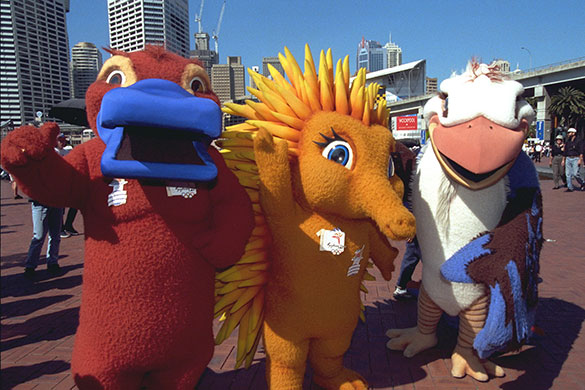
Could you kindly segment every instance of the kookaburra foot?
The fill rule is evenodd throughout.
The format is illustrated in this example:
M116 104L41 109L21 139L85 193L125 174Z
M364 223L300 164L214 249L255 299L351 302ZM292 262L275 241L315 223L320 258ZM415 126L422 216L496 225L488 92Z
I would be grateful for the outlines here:
M452 368L451 372L453 377L462 378L466 375L469 375L476 380L483 382L488 381L490 376L501 377L505 376L503 368L486 359L480 359L475 351L471 348L466 348L458 346L456 346L451 358L452 362Z

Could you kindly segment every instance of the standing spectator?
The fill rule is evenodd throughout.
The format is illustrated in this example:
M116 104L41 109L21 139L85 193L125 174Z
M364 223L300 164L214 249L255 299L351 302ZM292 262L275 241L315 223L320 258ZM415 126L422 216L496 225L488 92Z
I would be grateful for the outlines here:
M47 253L46 257L47 261L47 269L51 272L57 272L61 269L58 263L59 250L61 237L60 236L63 213L63 208L48 207L33 200L31 202L33 229L33 237L30 244L25 264L25 276L29 277L33 277L40 257L40 253L46 236L49 235Z
M421 258L421 253L417 238L416 236L412 239L407 240L405 252L401 264L400 272L393 296L396 300L404 300L413 299L416 297L407 290L407 284L411 279L415 269Z
M535 162L540 162L543 149L542 145L540 142L535 145Z
M584 182L579 175L579 168L583 163L583 149L582 142L576 139L576 128L569 128L567 132L568 138L565 145L562 164L565 168L567 183L567 188L566 192L573 192L574 188L572 182L573 176L580 185L580 190L585 190Z
M25 262L25 276L29 278L34 277L36 268L40 257L40 253L46 236L49 235L46 259L48 272L57 273L60 269L58 262L59 250L61 238L61 228L64 208L49 207L31 199L31 204L33 228L33 237L31 241ZM59 153L64 145L64 137L61 133L55 142L55 151Z
M562 164L564 148L564 140L562 135L557 135L555 139L555 143L552 147L551 152L550 166L552 167L554 184L553 190L561 188L560 182L564 177L564 173L562 169Z
M77 213L77 209L73 208L69 208L66 220L61 229L60 236L62 238L67 238L73 235L78 235L79 233L75 230L73 226L73 222L75 218ZM62 132L57 138L57 146L56 150L62 157L69 153L71 149L68 145L68 139Z
M22 199L24 198L20 195L19 196L18 186L12 175L9 175L10 183L11 183L11 187L13 191L13 195L15 200Z
M407 290L407 284L411 279L417 265L421 258L421 253L416 236L406 242L406 249L401 264L400 273L393 296L396 300L405 300L417 298ZM420 150L420 148L411 147L408 151L400 142L396 142L396 152L391 153L393 163L390 165L396 169L394 173L402 179L404 186L403 204L410 210L411 177L414 170L415 160L416 156ZM393 174L389 171L389 175Z

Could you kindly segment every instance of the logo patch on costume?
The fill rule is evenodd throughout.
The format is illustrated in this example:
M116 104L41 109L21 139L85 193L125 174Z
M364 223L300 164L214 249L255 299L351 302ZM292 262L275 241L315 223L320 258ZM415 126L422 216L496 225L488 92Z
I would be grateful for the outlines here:
M185 198L192 198L197 193L197 189L196 188L184 187L175 187L171 186L171 187L167 186L166 189L168 197L177 196L181 196Z
M108 207L115 206L119 206L125 204L127 201L127 192L123 186L129 182L124 179L113 179L109 186L113 187L112 193L108 194Z
M340 230L338 227L333 230L329 230L323 229L319 230L316 234L320 237L320 251L329 251L335 255L339 255L344 251L345 247L345 233Z
M365 245L364 244L361 248L356 250L352 259L352 265L348 268L347 277L352 276L358 273L360 269L360 262L363 258L363 251L365 247Z

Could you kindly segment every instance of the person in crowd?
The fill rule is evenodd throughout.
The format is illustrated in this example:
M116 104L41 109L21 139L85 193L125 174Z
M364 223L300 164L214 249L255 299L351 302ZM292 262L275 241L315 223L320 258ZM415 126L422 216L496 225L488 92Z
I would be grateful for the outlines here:
M405 253L401 263L400 272L393 296L397 300L409 300L417 297L407 290L407 283L410 282L415 269L421 258L421 254L416 235L414 238L407 240ZM395 169L394 173L400 177L404 184L404 189L403 204L410 210L411 177L413 173L416 156L420 150L420 146L417 144L411 146L407 149L397 142L397 151L391 154L393 162L392 165Z
M62 224L62 228L60 234L60 238L67 238L72 236L80 234L74 229L73 224L75 218L77 214L77 209L73 208L69 208L65 222ZM71 149L69 141L65 135L61 133L57 139L57 146L56 151L62 156L68 154Z
M24 198L19 194L18 186L12 175L9 175L11 186L13 192L13 196L15 200L22 199Z
M554 185L553 190L561 188L561 181L565 182L564 177L564 172L562 168L562 164L564 148L564 140L563 136L559 134L555 139L555 144L552 145L551 151L550 162L549 164L552 169L553 173L553 177Z
M579 167L583 165L583 148L582 141L577 140L576 136L577 130L574 128L569 128L567 132L568 139L565 143L562 164L565 168L565 171L567 183L567 188L566 192L572 192L576 189L573 185L573 177L581 185L577 190L585 191L585 186L583 180L579 175Z
M540 142L535 144L535 154L534 158L535 162L541 162L541 158L543 150L543 147L541 143Z
M31 199L31 204L33 228L33 236L30 244L25 262L25 268L24 273L27 278L33 278L39 261L40 255L46 236L49 235L46 259L47 268L50 273L56 273L60 271L60 265L58 264L59 250L61 238L61 231L63 214L64 208L49 207ZM60 134L55 141L55 151L61 154L61 150L64 145L64 135Z

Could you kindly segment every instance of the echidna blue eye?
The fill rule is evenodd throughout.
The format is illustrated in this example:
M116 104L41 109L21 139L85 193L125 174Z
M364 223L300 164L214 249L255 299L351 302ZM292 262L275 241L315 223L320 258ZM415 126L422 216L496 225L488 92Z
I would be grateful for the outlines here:
M353 161L353 152L351 146L347 142L343 141L333 141L326 146L322 151L322 155L333 162L338 163L344 166L349 169L353 168L352 167Z

